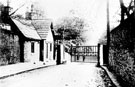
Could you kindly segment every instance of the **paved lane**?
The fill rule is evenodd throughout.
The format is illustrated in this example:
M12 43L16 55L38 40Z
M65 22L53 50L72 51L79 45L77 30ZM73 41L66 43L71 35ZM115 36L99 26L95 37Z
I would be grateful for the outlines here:
M0 87L114 87L108 78L105 74L103 70L100 68L95 67L95 64L93 63L71 63L71 64L55 66L53 66L45 68L32 71L18 75L14 76L4 79L0 80Z

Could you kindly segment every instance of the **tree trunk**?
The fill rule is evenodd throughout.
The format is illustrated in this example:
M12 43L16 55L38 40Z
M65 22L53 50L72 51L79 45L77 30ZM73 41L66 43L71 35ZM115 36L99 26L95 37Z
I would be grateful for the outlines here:
M124 5L123 0L118 0L120 1L121 13L121 23L123 23L124 19Z

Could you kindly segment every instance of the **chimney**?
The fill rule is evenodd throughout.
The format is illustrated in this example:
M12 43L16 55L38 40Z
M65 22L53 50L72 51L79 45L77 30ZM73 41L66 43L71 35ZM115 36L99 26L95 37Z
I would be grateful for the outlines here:
M11 9L11 7L9 5L10 1L9 3L9 0L7 0L7 6L3 6L1 13L1 17L3 21L3 22L7 23L9 21L7 21L9 18L9 13Z
M4 8L4 12L6 16L9 16L9 11L10 7L9 6L5 6Z
M32 20L33 18L33 9L34 5L32 3L31 5L30 12L27 6L27 10L25 14L25 18L28 20Z
M1 13L1 18L4 19L2 20L6 22L8 20L9 16L9 11L10 7L8 6L4 6Z

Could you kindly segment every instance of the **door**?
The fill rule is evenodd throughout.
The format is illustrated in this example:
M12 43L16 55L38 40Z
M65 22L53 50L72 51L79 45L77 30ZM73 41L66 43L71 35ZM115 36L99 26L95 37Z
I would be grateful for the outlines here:
M40 61L44 61L44 40L41 40L40 43Z

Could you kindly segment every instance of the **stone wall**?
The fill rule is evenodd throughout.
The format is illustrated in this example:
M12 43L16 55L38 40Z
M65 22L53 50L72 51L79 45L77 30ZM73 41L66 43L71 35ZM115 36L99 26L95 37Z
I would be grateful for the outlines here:
M5 30L0 29L0 66L3 65L11 64L18 63L20 60L20 52L19 37L18 36L13 34L11 31Z
M132 87L135 86L135 26L134 24L135 22L132 17L130 18L129 18L122 24L121 24L113 30L111 32L110 50L109 59L109 68L114 71L117 75L119 77L126 83L131 85L128 85L128 87Z

